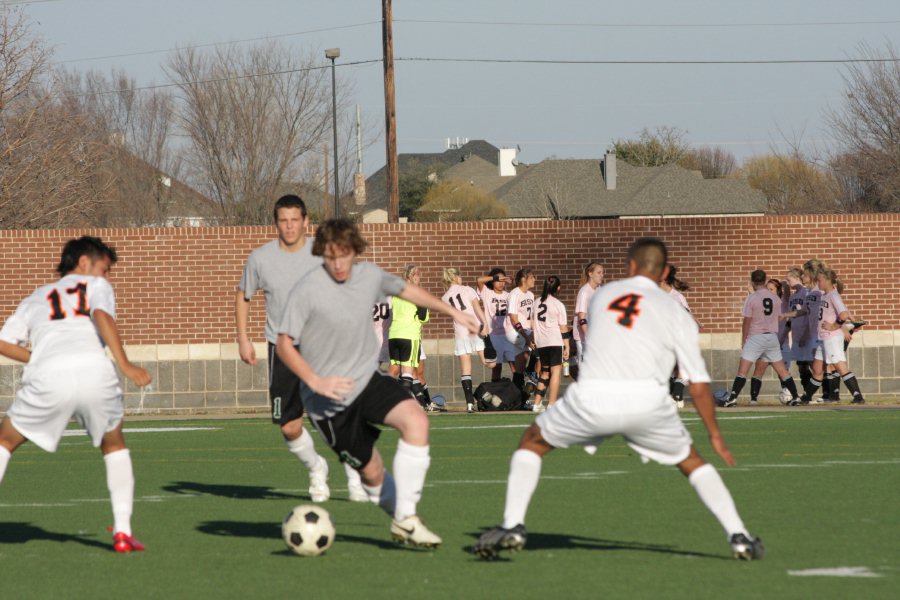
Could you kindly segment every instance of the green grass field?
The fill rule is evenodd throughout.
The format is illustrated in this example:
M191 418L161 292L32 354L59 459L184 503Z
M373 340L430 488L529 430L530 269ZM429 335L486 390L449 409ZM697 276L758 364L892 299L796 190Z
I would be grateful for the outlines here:
M732 412L720 416L723 431L739 463L734 469L719 467L749 528L766 540L766 560L744 564L731 559L723 533L676 469L641 462L620 439L611 440L593 458L577 448L549 454L528 517L529 542L526 551L489 564L475 559L469 550L480 531L500 521L509 458L530 415L439 415L432 418L432 464L419 512L445 542L437 552L401 548L390 541L388 517L375 507L347 502L343 471L330 453L332 498L327 504L338 531L334 545L323 557L301 558L288 553L280 537L280 520L293 506L307 502L307 475L282 444L277 428L260 418L222 420L128 421L126 428L179 428L171 432L128 432L137 480L134 527L148 551L129 555L113 554L105 527L112 522L100 453L82 436L65 437L57 454L47 454L28 444L15 454L0 489L0 598L11 598L446 598L888 598L900 590L900 507L900 410L869 408L859 410ZM797 571L864 566L869 577L801 576ZM713 459L702 425L691 411L684 418L702 454ZM379 443L385 455L392 456L397 434L386 430Z

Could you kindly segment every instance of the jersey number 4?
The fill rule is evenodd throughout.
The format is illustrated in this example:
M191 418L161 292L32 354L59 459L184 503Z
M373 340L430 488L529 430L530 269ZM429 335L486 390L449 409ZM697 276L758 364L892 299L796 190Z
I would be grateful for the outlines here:
M613 301L608 305L607 310L620 313L620 317L616 321L621 325L627 328L631 328L634 322L634 318L640 314L638 305L643 296L634 293L621 296Z
M72 295L77 293L77 306L75 310L75 314L81 316L90 316L90 310L87 300L87 284L82 282L71 288L66 288L66 293ZM54 289L48 294L47 298L51 307L50 320L58 320L66 318L67 314L63 308L58 290Z

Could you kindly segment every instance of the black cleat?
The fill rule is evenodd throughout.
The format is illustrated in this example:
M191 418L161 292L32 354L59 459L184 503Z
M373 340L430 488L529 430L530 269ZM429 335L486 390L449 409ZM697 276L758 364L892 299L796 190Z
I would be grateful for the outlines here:
M851 404L858 405L860 405L865 404L865 400L862 395L855 395L851 401Z
M500 526L495 527L482 534L473 548L473 552L483 560L492 560L497 558L501 550L509 550L515 552L520 551L525 545L527 537L527 531L522 523L510 529L506 529Z
M761 539L757 537L749 537L742 533L737 533L731 536L730 541L733 557L739 560L759 560L765 557L765 549Z

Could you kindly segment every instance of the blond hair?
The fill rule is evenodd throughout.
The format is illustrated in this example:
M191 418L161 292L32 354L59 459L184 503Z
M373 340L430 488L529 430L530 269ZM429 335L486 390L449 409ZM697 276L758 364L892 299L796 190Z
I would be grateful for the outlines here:
M442 279L447 288L448 288L455 284L460 277L460 273L458 268L452 267L447 267L443 269Z

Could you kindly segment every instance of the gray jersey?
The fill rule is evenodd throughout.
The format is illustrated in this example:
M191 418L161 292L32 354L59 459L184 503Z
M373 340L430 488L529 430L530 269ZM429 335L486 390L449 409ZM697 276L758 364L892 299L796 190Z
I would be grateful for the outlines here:
M257 290L262 289L265 295L266 315L266 323L265 334L268 341L274 344L277 340L277 328L281 321L287 299L291 291L302 277L322 264L322 258L311 255L313 239L308 237L301 249L291 253L282 250L277 239L256 248L248 257L238 288L244 292L244 298L249 301Z
M278 332L289 335L297 343L304 358L319 376L338 376L352 378L354 387L340 403L315 394L301 381L301 397L307 412L314 417L330 417L343 410L357 398L377 369L380 348L372 327L372 306L387 296L396 296L404 290L406 284L402 278L389 274L373 263L354 263L349 280L343 283L336 282L324 268L313 271L303 278L290 293Z

